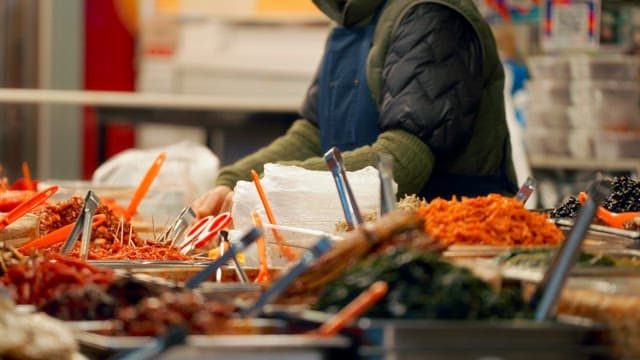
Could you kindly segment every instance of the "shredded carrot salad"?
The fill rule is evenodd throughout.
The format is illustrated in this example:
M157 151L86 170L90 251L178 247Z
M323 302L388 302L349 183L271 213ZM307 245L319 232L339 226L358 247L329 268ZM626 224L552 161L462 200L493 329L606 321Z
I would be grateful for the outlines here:
M524 208L523 204L515 199L497 194L491 194L487 196L470 198L464 197L460 200L455 197L451 200L446 200L439 198L432 200L428 205L418 208L417 212L425 218L425 231L439 241L449 245L520 245L524 246L547 245L556 245L562 241L564 237L563 232L553 224L546 222L547 215L530 211Z

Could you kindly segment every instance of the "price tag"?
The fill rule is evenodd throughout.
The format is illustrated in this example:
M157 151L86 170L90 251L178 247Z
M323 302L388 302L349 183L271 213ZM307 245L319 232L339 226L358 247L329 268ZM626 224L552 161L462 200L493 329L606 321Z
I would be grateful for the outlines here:
M545 0L543 8L544 14L541 25L542 33L542 45L545 50L566 49L591 49L598 46L599 38L600 10L600 0Z

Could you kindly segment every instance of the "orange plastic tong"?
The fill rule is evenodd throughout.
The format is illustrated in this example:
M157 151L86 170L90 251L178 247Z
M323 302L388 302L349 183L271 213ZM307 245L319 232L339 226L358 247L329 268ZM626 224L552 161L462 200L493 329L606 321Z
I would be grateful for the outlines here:
M158 156L147 171L134 193L127 209L124 216L127 221L131 220L132 217L136 212L138 206L149 189L152 183L159 172L166 158L166 153L162 152Z
M597 210L596 216L604 222L609 226L616 228L624 229L624 226L626 223L633 222L635 218L640 218L640 212L628 212L618 213L612 212L601 206L599 206ZM585 203L588 195L584 192L579 192L578 199L581 204Z
M22 163L22 169L23 175L25 182L25 187L29 190L35 191L36 189L34 185L30 174L30 170L27 162L26 161Z
M257 246L259 261L258 273L254 281L256 283L261 283L270 282L271 278L270 273L268 267L268 263L266 247L266 242L262 234L257 240ZM253 222L255 226L262 230L263 226L262 222L257 212L255 210L251 212L251 217Z
M255 170L251 170L251 174L253 181L262 203L269 222L274 225L276 224L276 220L274 216L259 178L258 174ZM293 261L298 258L297 254L293 251L285 246L284 245L286 242L282 234L276 229L272 229L272 232L275 238L279 245L279 250L288 260Z
M337 313L320 326L317 330L310 332L311 335L330 336L337 334L346 324L359 316L370 308L386 295L388 288L388 284L384 281L377 281L372 284L364 291Z
M56 193L58 189L58 185L54 185L42 191L37 193L17 206L5 215L0 221L0 231L4 229L9 225L30 211L34 208L43 203L49 198Z
M18 249L22 252L26 252L30 251L34 249L40 249L46 247L65 241L68 237L74 227L75 223L70 223L37 239L35 239L24 244ZM93 228L100 225L105 221L106 217L104 214L97 214L99 215L94 215L92 223Z

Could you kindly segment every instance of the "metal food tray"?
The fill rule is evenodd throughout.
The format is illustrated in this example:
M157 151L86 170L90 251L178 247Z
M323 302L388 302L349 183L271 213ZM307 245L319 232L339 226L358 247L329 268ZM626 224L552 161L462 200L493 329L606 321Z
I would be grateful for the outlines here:
M591 224L589 227L588 234L592 236L602 236L609 237L624 238L634 240L640 240L640 231L632 230L620 229L608 226L607 225ZM549 219L549 221L555 224L559 227L564 230L570 230L574 225L574 219L559 218L557 219Z
M580 277L635 277L640 276L640 267L628 266L623 267L576 267L571 270L570 275L571 278ZM541 281L545 273L545 269L535 268L531 268L520 266L503 266L500 270L501 277L505 279L518 280L537 282Z
M640 276L640 265L625 264L627 265L618 265L609 267L603 266L575 265L571 270L570 277L615 277ZM500 273L501 277L509 279L532 281L536 282L541 280L546 270L546 267L540 267L521 265L497 264ZM640 259L640 251L635 249L621 249L614 248L599 253L610 256L617 260L630 259ZM498 259L493 259L497 263Z
M323 337L304 335L272 334L264 335L188 335L185 345L173 347L159 357L161 359L285 359L318 359L351 358L348 354L351 344L349 338L343 336ZM120 336L107 336L84 332L76 334L82 353L91 359L102 359L121 351L131 350L145 345L152 338L146 337Z
M613 234L595 233L590 232L584 240L582 247L583 251L606 254L618 254L627 250L631 250L638 247L637 240L627 238ZM444 258L494 257L514 249L546 249L555 248L555 246L548 245L530 246L504 245L506 246L480 245L452 245L442 254Z
M533 246L525 246L507 245L503 246L485 245L453 245L448 247L446 251L443 252L442 256L446 258L473 258L477 257L482 258L488 258L497 256L511 250L523 248L526 249L548 249L554 247L549 245Z
M359 353L363 359L441 360L476 359L516 359L520 360L549 359L589 359L608 356L609 348L606 343L604 328L590 324L567 324L555 322L538 322L522 320L484 321L390 320L378 320L362 319L357 323L362 332Z
M174 260L170 261L156 260L91 260L87 262L93 266L125 271L137 274L141 273L162 278L176 282L183 282L187 280L210 264L214 260L188 260L180 261ZM222 271L222 282L239 282L240 280L234 267L230 265L225 265L221 267ZM254 280L258 273L258 268L254 267L242 267L250 282ZM282 268L270 268L271 274L273 278ZM215 275L210 280L214 281Z
M237 303L241 300L252 301L262 294L263 288L260 284L250 283L241 283L233 282L221 283L211 282L203 282L195 291L199 293L206 299L216 301L230 303Z
M584 359L605 358L609 357L609 345L607 339L607 328L588 319L563 317L561 321L505 320L468 321L462 320L432 320L422 319L408 320L374 319L364 317L343 330L343 334L352 337L357 347L358 354L361 359L369 360L438 360L499 359L503 360L574 359ZM332 314L307 310L298 310L288 311L279 308L270 310L273 315L281 317L287 314L308 326L326 321Z
M89 260L88 263L94 266L117 269L138 270L149 270L162 269L169 270L173 269L180 270L198 270L204 268L214 260Z

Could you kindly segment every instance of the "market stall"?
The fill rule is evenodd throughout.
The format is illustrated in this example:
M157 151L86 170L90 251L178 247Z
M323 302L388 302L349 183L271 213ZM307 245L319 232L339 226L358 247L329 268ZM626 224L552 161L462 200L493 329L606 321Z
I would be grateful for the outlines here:
M386 126L383 135L370 134L375 142L343 140L341 134L369 129L331 129L337 139L325 141L327 126L310 120L329 108L352 108L344 94L332 93L338 104L315 104L293 131L301 140L270 148L279 155L244 167L218 169L230 145L247 152L279 131L238 114L294 114L317 66L329 20L314 11L311 17L290 18L249 13L255 9L288 7L295 2L250 0L229 4L250 14L202 15L212 2L182 1L198 11L176 15L177 2L167 1L144 30L138 92L8 88L0 79L0 102L20 106L93 106L96 110L96 142L99 166L87 179L56 179L40 169L36 180L25 161L20 175L14 159L0 173L0 359L355 359L372 360L455 359L640 359L640 185L637 178L640 167L640 62L634 52L611 54L598 50L599 1L584 0L474 1L480 10L471 30L490 25L542 25L539 53L523 59L501 52L478 63L491 85L486 92L467 95L492 100L457 104L455 95L430 116L450 122L426 133L450 132L453 136L422 136L418 117L437 109L439 97L423 109L425 99L376 93L361 80L338 76L345 84L327 81L326 88L358 88L356 99L397 100L399 115L380 105L344 113L345 118L412 118L408 123ZM108 159L106 130L116 122L135 123L187 125L206 129L205 144L184 143L124 151ZM474 71L449 84L459 71L437 71L426 79L417 71L406 78L401 74L417 58L402 41L387 58L372 59L389 64L400 58L398 67L381 66L382 83L418 83L408 94L459 93ZM235 173L226 184L234 206L204 215L193 200L209 191L222 172ZM486 109L503 105L501 65L513 73L513 86L525 92L525 102L505 87L511 130L504 129L501 110L490 116ZM443 47L442 68L475 67L474 60L445 62L466 51L466 31L459 47ZM472 118L474 135L456 132L468 113L454 114L465 106L475 115L477 105L484 109ZM591 171L566 188L553 177L564 171ZM494 31L499 48L505 42L498 29L487 27L480 45L491 51ZM633 25L633 7L618 6L619 24ZM522 156L511 158L509 147L520 140L515 130L523 130ZM238 144L216 132L229 128L240 133ZM533 171L509 179L510 164ZM529 67L530 79L517 78L518 65ZM359 53L363 64L376 56L377 42L369 54ZM39 157L38 169L60 166ZM426 26L416 26L400 34L415 34ZM45 154L52 143L36 149ZM337 144L345 144L344 159ZM289 158L294 149L304 155Z
M528 211L523 204L534 188L529 181L514 198L497 195L427 202L411 195L361 224L357 217L344 219L355 223L350 231L337 220L334 232L274 225L274 218L255 216L256 227L236 230L228 214L198 221L188 211L180 213L174 222L148 233L136 217L136 198L143 195L159 163L153 163L137 188L128 193L133 198L128 208L90 196L50 200L59 189L55 184L43 190L3 190L0 199L22 198L2 217L2 297L10 310L26 316L54 317L65 330L55 334L69 344L67 359L77 352L91 358L255 358L340 358L461 359L496 356L507 359L585 359L631 357L639 355L635 310L638 267L636 215L640 185L627 177L594 182L594 186L551 212ZM0 346L2 353L19 358L43 358L37 353L24 352L18 342ZM611 212L632 215L622 224L609 224ZM257 264L248 264L252 244L260 257ZM260 207L269 207L269 182ZM15 232L15 228L37 228L37 234ZM39 221L13 222L22 215ZM315 239L306 243L294 233Z

